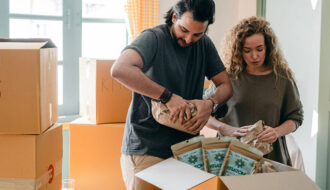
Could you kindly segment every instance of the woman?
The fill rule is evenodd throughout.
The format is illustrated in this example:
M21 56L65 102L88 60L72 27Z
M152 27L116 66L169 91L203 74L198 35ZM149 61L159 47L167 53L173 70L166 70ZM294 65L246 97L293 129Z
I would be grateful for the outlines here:
M224 41L221 57L225 65L230 76L234 91L233 97L227 102L228 108L227 114L222 118L219 121L212 116L209 120L206 126L217 130L221 135L230 136L245 136L249 126L262 119L265 123L265 131L258 135L259 140L266 142L273 143L274 151L264 156L265 157L291 166L291 162L286 145L285 136L296 130L302 124L303 118L303 112L297 87L294 80L292 72L283 56L278 46L277 39L268 22L261 18L253 17L243 20L231 29Z

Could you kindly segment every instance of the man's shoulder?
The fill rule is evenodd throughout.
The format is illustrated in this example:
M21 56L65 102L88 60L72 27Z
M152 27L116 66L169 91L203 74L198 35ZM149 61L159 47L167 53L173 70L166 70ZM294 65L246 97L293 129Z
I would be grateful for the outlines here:
M201 42L207 45L213 44L212 40L210 38L207 34L204 34L200 40L200 42Z
M168 30L166 25L165 24L161 24L163 25L160 25L150 28L144 30L143 32L151 32L157 35L157 36L159 35L163 35L165 36L167 32L166 30Z
M205 33L201 39L209 41L211 41L210 37L206 34Z
M164 37L161 36L165 36L164 33L165 33L163 28L165 27L161 25L156 26L151 28L148 28L144 30L140 33L136 39L134 39L133 44L141 43L143 44L147 42L148 44L149 42L153 43L157 41L158 41Z

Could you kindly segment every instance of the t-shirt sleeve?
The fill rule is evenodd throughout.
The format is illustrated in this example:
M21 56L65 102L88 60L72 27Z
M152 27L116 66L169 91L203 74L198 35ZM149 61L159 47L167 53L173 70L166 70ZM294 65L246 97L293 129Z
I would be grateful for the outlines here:
M123 51L127 49L132 49L136 51L141 57L143 61L143 66L142 70L144 71L148 69L151 65L152 60L154 57L156 53L157 49L157 38L155 33L150 30L145 30L129 45L125 47Z
M300 100L299 92L295 82L293 81L294 82L287 81L286 89L285 94L284 100L283 111L284 120L283 122L287 120L291 120L295 121L296 125L297 128L302 125L303 119L303 109L302 104Z
M225 66L224 66L216 49L213 43L210 39L209 37L205 36L206 38L206 44L207 48L206 55L207 62L206 69L206 75L209 80L216 75L221 72L225 70Z

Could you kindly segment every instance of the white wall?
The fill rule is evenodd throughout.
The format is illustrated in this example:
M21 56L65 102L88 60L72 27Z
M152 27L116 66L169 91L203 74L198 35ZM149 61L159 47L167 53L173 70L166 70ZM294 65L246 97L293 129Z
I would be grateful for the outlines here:
M316 170L317 129L318 113L318 95L320 52L320 39L321 17L321 4L320 0L271 0L266 2L266 19L270 22L272 27L277 35L283 52L291 68L295 74L300 95L304 108L304 121L302 126L293 134L302 151L305 165L305 169L308 176L315 180Z
M257 9L256 0L238 0L238 20L252 16L256 16Z
M163 18L166 13L178 0L159 0L160 2L159 15L160 13L159 19L159 23L161 24L165 23L164 20L165 22L164 18Z
M215 23L209 26L208 36L211 38L217 49L219 52L221 41L227 31L242 18L256 15L256 0L215 0L216 9L215 14ZM164 23L163 15L179 0L160 0L160 19L159 23Z

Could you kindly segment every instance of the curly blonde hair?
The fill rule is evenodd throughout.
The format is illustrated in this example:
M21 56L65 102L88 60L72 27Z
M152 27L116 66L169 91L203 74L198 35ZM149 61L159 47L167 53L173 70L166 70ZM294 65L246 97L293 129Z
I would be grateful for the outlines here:
M244 19L232 28L226 35L222 43L220 54L222 60L227 69L228 74L235 79L237 79L239 74L246 69L246 64L243 58L242 52L243 50L244 42L246 38L258 33L263 34L265 40L266 50L266 56L264 64L271 67L276 76L276 77L281 76L293 81L293 73L289 67L278 46L277 39L269 23L262 18L258 17L249 17L251 18Z

